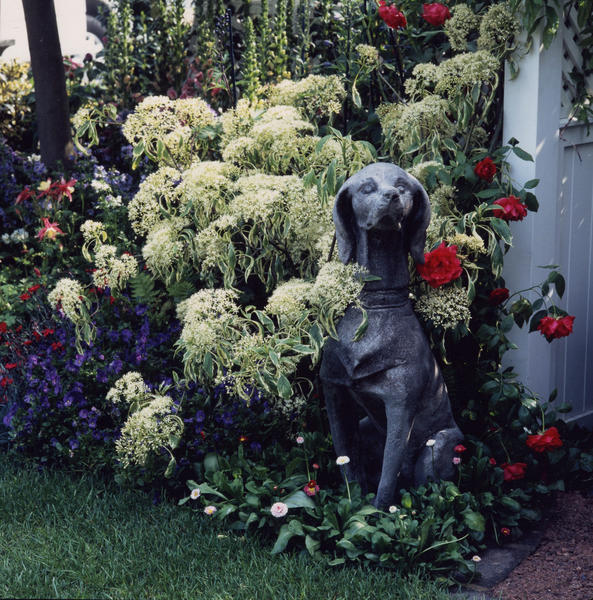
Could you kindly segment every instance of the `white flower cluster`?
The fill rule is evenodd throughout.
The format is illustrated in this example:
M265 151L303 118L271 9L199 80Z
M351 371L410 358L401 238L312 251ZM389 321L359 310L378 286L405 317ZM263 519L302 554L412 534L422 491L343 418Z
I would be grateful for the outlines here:
M230 326L236 323L239 309L236 302L237 296L233 291L224 289L203 289L196 293L186 300L180 303L177 308L178 317L182 321L183 327L180 338L181 345L197 354L201 354L212 349L217 339Z
M480 22L479 18L467 4L457 4L451 8L451 18L446 21L444 25L444 31L448 38L452 49L458 52L463 52L467 51L468 42L471 35L477 32Z
M322 116L327 117L341 112L342 104L346 96L346 92L343 78L337 75L324 76L320 75L311 75L298 81L284 80L268 89L268 102L273 105L290 105L300 109L311 118Z
M232 163L245 170L256 168L272 174L285 174L291 172L300 172L305 170L318 138L312 135L314 128L312 124L303 119L299 110L292 106L279 105L269 108L254 119L252 125L246 134L232 140L222 150L223 161Z
M420 297L415 303L415 310L423 320L432 322L435 327L441 327L444 329L452 329L462 323L469 324L470 316L470 302L465 290L452 286L444 286L437 288L430 288L428 292Z
M308 299L314 283L308 282L301 279L294 278L277 287L269 298L267 305L265 309L267 313L277 316L283 320L290 321L297 319L302 312L307 309Z
M133 371L125 374L117 380L107 393L106 399L114 404L129 407L132 402L137 401L143 402L149 392L149 388L146 385L140 373Z
M29 234L26 230L22 228L18 228L10 234L6 233L2 234L1 239L4 244L18 243L22 243L26 242L29 238Z
M142 253L147 266L154 275L164 279L170 273L174 266L184 260L186 253L186 246L179 232L188 224L186 220L178 217L171 219L162 221L153 228L149 233L147 237L146 242L142 249Z
M479 30L480 34L477 42L479 50L486 50L500 56L504 54L508 46L512 43L513 39L520 31L520 24L511 7L508 2L502 2L500 3L492 4L482 18Z
M117 249L114 245L99 245L95 254L95 262L97 269L93 274L93 281L95 286L102 287L108 287L114 290L121 289L124 287L128 280L134 277L138 274L139 269L137 260L130 253L123 253L120 257L116 257Z
M183 174L183 179L179 187L179 192L184 211L192 216L197 228L206 227L215 215L223 211L230 199L233 187L233 180L238 174L238 170L230 164L218 161L205 161L192 164Z
M483 239L477 235L469 235L455 232L455 234L447 237L446 240L448 245L457 245L460 253L475 254L482 254L486 253L486 250Z
M434 89L435 93L451 99L455 99L473 88L477 83L488 84L492 85L496 78L501 62L494 56L485 50L460 54L442 62L438 67L438 79Z
M92 241L104 242L107 238L107 234L104 227L103 223L96 221L91 220L87 220L80 226L80 230L83 236L84 243L89 243Z
M128 206L128 216L134 231L139 235L145 235L157 225L161 221L166 217L161 213L161 204L165 207L177 207L181 198L181 192L179 184L180 176L178 171L170 167L162 167L150 175L140 184L138 191Z
M337 315L343 314L349 305L357 302L364 285L363 277L364 269L358 265L352 264L345 265L336 260L325 263L320 270L309 293L309 303L322 311L330 309Z
M184 164L189 164L195 152L199 155L206 151L208 142L199 138L195 133L206 126L213 126L216 122L216 115L209 105L203 100L195 98L172 100L165 96L152 96L144 99L127 118L122 130L125 137L132 144L136 144L142 141L148 146L153 146L159 141L163 141L173 157Z
M183 425L180 419L171 412L174 406L172 399L167 396L157 396L141 409L129 416L121 430L121 436L115 443L116 451L124 468L128 467L133 464L140 465L145 465L150 454L156 452L161 448L168 447L170 435L178 436L182 433Z
M376 47L365 44L358 44L355 49L359 56L361 65L368 69L372 69L377 67L380 63L380 57L378 49Z
M448 117L448 101L436 95L428 95L418 101L407 104L385 104L378 107L377 112L385 136L391 140L391 144L400 152L404 152L414 145L430 144L431 140L436 136L443 138L452 137L455 132L455 126Z
M67 278L62 278L57 283L54 289L48 295L48 302L55 308L61 307L62 311L72 322L77 323L84 319L81 311L83 303L83 289L80 283L75 280Z

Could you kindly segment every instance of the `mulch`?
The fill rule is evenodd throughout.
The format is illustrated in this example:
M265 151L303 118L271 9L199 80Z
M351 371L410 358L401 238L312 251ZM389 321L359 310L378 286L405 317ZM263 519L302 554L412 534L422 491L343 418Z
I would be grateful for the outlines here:
M504 580L488 591L488 596L505 600L593 600L593 495L583 495L577 492L557 493L555 504L551 509L539 544L533 553L522 561Z

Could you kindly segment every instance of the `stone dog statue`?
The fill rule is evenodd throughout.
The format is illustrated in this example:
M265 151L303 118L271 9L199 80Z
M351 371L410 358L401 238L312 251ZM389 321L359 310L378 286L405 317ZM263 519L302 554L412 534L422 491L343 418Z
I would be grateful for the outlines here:
M368 328L359 341L352 341L362 319L361 310L351 305L337 326L339 340L329 339L324 348L320 374L336 454L348 456L347 476L360 483L364 492L376 490L375 506L383 508L392 504L402 483L418 485L428 479L448 479L454 475L454 447L464 438L453 418L445 384L426 337L414 313L408 295L408 252L416 263L424 263L424 247L427 227L430 221L430 206L427 193L417 180L393 164L377 163L365 167L346 181L337 194L333 212L339 256L343 263L356 262L381 279L366 283L360 299L368 315Z

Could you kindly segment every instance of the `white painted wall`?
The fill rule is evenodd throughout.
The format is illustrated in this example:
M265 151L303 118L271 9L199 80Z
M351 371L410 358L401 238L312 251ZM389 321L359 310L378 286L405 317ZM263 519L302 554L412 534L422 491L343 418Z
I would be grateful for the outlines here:
M86 5L85 0L54 0L62 53L64 55L75 55L79 57L84 54L86 46ZM11 39L15 40L15 45L8 48L4 51L1 58L6 59L16 58L20 60L29 61L29 51L23 9L21 0L0 0L0 40L6 40Z
M520 75L513 80L506 76L503 137L505 142L514 137L519 140L520 146L534 156L535 162L524 162L512 154L509 158L512 178L519 187L528 180L537 178L541 181L535 191L540 205L538 213L529 213L523 221L512 224L514 243L505 260L504 276L508 288L513 292L541 282L549 273L539 265L558 264L568 283L565 297L561 300L552 290L550 299L576 317L573 335L549 343L537 332L529 334L526 329L513 331L512 338L519 348L507 354L508 364L514 366L520 377L531 390L546 400L553 389L558 388L558 401L573 404L573 411L567 418L593 424L593 249L591 240L593 233L593 137L587 138L582 126L578 125L559 135L563 122L561 116L563 35L558 35L549 49L543 50L540 37L536 36L530 53L520 61Z

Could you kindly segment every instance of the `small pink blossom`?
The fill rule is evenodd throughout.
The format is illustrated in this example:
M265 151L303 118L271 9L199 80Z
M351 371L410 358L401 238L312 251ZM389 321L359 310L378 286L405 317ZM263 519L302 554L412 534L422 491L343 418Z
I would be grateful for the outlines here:
M452 460L453 464L458 465L461 463L461 458L459 457L454 457Z
M280 518L285 516L288 512L288 507L285 503L281 502L275 502L271 507L270 511L272 515L276 518Z

